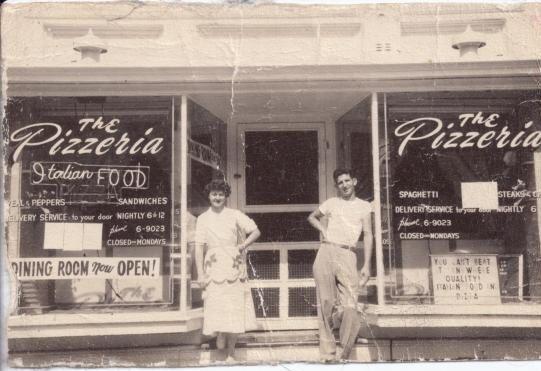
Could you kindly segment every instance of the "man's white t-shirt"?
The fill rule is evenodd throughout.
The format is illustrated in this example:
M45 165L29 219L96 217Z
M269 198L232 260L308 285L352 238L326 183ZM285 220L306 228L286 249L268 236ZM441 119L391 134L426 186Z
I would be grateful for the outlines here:
M356 198L352 200L345 200L338 197L334 197L325 201L319 208L320 212L328 218L327 234L327 239L329 242L352 247L356 246L358 240L363 229L362 219L367 215L371 213L372 208L369 202Z

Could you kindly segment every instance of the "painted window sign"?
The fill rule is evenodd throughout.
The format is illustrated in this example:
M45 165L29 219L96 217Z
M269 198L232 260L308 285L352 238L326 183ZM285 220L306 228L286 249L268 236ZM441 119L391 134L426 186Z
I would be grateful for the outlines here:
M426 117L394 123L393 143L400 166L396 167L393 210L395 226L401 240L454 240L483 238L488 239L505 239L503 225L509 222L510 216L536 211L537 204L530 202L540 192L526 189L526 174L521 171L516 156L525 156L524 152L535 150L541 143L541 131L535 129L532 119L520 128L503 121L498 113L485 114L478 112L457 115L456 120L443 126L443 119ZM494 131L502 125L500 132Z
M20 166L20 197L11 198L10 205L17 208L10 213L9 221L21 222L21 231L38 229L42 232L35 235L36 243L46 249L69 250L98 250L108 247L129 247L166 246L171 243L171 218L172 200L171 196L172 150L171 119L167 113L157 116L148 115L135 121L131 116L117 117L113 115L84 115L76 113L70 116L54 115L41 115L38 121L30 120L31 114L19 121L11 120L8 136L9 162Z
M431 117L422 117L402 123L395 128L394 135L402 140L398 149L398 155L402 156L408 143L418 141L431 141L431 149L444 148L476 148L480 149L493 147L500 148L515 148L519 147L535 149L541 145L541 131L532 129L533 121L525 122L520 130L511 130L507 124L500 121L500 114L494 113L486 115L482 112L460 114L454 122L444 123L442 119Z
M159 276L160 266L160 258L66 258L40 258L12 259L9 264L20 281L29 280L70 279L92 279L153 278Z
M388 115L383 128L387 141L383 147L385 166L384 223L389 223L390 238L385 241L393 255L392 259L399 284L393 291L393 301L407 301L413 296L421 296L427 304L471 303L496 304L514 302L541 295L538 289L540 267L537 258L539 254L538 211L541 201L541 194L539 174L541 135L538 101L528 92L515 91L507 94L492 92L494 99L502 99L503 105L498 108L484 98L488 92L422 93L389 94L386 107ZM489 262L480 268L476 265L478 261ZM473 275L469 270L486 269ZM475 260L475 256L487 258Z

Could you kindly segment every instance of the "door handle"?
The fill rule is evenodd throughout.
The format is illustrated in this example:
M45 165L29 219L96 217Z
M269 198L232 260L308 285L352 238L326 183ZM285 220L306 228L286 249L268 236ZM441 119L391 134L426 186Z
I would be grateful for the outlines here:
M241 174L237 173L236 173L232 176L236 179L239 179L243 176Z

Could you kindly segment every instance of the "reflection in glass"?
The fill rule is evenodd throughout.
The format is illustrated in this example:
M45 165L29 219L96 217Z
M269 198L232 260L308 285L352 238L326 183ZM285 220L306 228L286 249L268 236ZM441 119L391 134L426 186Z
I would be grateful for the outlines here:
M227 145L226 140L226 124L221 120L203 107L189 100L188 109L189 134L188 143L188 196L187 208L188 212L187 221L188 263L189 275L194 282L202 278L197 276L195 256L195 233L197 217L209 208L208 196L205 192L205 187L212 179L225 178ZM203 307L202 288L194 285L189 296L192 308Z
M351 132L350 137L350 148L351 168L358 181L356 189L357 198L358 197L364 200L373 200L373 177L372 162L371 135L370 133L356 132Z

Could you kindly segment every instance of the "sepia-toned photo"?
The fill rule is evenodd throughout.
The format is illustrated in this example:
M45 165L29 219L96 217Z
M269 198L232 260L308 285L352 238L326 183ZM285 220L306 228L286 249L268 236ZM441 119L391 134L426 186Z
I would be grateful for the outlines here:
M380 362L478 360L539 360L541 355L541 7L540 3L350 4L287 4L270 1L229 1L221 3L83 2L6 2L1 7L3 191L3 335L7 340L7 366L14 368L83 367L179 367L270 364L306 362L324 364Z

